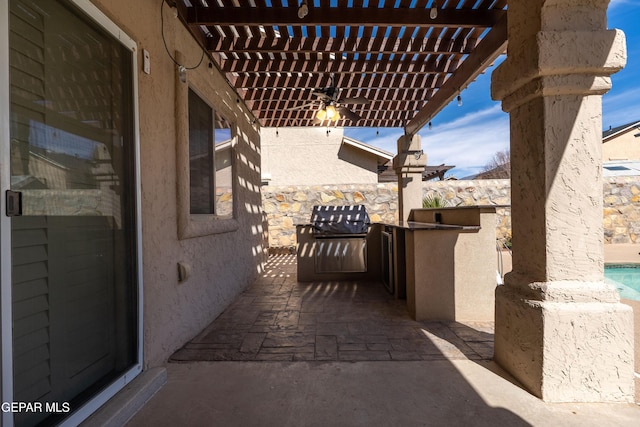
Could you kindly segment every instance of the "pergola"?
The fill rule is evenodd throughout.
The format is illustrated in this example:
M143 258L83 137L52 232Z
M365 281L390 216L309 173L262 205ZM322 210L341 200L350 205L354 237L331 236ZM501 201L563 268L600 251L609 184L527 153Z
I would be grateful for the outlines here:
M368 127L405 127L407 134L414 134L461 92L501 54L505 52L507 43L506 0L386 0L378 1L354 0L318 0L312 1L284 0L186 0L177 2L179 16L210 55L214 64L222 71L263 127L312 126L330 122L314 120L318 107L317 90L336 85L336 99L367 97L369 104L345 105L361 119L341 118L330 125Z
M631 308L621 303L617 292L603 281L602 173L601 168L602 95L612 87L609 76L624 67L627 58L624 33L607 29L607 0L508 0L486 0L337 0L293 1L183 0L178 2L179 16L211 57L211 67L218 66L263 127L326 125L315 121L317 110L306 105L335 82L336 96L332 101L366 97L371 103L348 105L361 119L340 121L337 126L404 127L393 166L398 177L400 218L406 218L402 212L421 206L421 174L426 162L417 132L450 101L510 45L506 60L492 73L491 95L510 116L513 271L505 277L505 285L496 288L495 311L495 360L538 397L554 402L629 402L633 400L633 344Z

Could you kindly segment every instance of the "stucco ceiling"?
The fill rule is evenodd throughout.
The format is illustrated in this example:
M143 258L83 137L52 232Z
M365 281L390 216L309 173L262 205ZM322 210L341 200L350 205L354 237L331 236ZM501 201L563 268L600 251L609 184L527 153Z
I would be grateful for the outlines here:
M213 59L263 126L272 127L328 125L374 127L405 127L407 133L415 133L507 49L506 0L437 0L437 17L431 18L432 0L308 0L308 15L299 18L300 0L183 0L178 3L179 16ZM335 99L367 97L369 104L345 104L349 109L361 117L358 121L343 118L336 123L314 120L322 96L318 91L331 86L333 76L337 91Z

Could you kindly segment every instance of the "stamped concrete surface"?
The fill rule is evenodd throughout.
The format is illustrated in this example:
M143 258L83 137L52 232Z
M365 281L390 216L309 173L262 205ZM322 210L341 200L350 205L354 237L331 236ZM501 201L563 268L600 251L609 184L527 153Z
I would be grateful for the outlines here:
M129 421L128 426L513 426L640 426L640 406L632 404L547 404L527 392L508 374L491 361L493 350L493 324L464 324L453 322L415 322L408 315L405 302L393 299L379 283L297 283L295 276L295 256L271 257L265 273L205 330L173 355L167 367L168 383Z
M379 282L322 282L302 283L296 281L296 261L294 255L270 256L265 273L248 289L239 296L210 326L171 357L170 362L230 360L235 361L259 360L268 361L383 361L396 360L491 359L493 355L493 323L417 322L411 319L406 307L406 301L394 299Z

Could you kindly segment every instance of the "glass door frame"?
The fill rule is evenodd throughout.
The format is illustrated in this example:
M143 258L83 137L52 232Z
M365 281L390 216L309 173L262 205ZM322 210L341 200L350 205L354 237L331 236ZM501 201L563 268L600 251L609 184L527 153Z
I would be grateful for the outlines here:
M6 215L6 191L10 189L11 178L10 163L10 122L9 37L9 0L0 0L0 27L5 29L0 35L0 229L0 331L2 348L0 354L0 402L13 402L13 351L12 328L12 281L11 218ZM140 152L138 89L138 54L137 43L88 0L68 0L81 10L97 25L101 27L132 52L132 78L134 154L135 215L136 219L135 238L135 249L137 257L137 362L123 374L81 407L73 408L73 413L63 421L62 426L75 426L88 417L143 371L143 282L142 259L141 206ZM9 427L14 426L13 413L0 411L0 426Z

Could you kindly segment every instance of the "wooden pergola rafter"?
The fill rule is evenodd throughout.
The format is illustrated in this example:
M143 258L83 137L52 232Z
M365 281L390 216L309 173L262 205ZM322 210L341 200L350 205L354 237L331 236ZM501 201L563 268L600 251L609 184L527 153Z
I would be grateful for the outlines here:
M338 0L308 0L309 13L301 19L298 15L299 1L293 0L182 0L177 4L181 18L214 60L262 125L268 127L313 126L316 112L321 106L317 91L330 86L333 78L339 99L365 97L371 101L368 105L345 105L362 118L356 121L345 119L319 125L391 127L405 127L406 133L415 133L506 50L506 0L445 0L437 2L438 12L436 18L429 17L433 0L390 0L373 2Z

